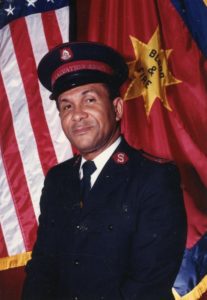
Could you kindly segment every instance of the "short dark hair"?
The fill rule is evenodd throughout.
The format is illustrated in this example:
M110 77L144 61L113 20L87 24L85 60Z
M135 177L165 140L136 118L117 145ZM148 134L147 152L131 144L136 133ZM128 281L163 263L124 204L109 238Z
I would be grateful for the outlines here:
M108 92L110 100L113 101L115 98L120 97L120 91L119 87L118 87L115 85L107 83L104 83L104 85Z

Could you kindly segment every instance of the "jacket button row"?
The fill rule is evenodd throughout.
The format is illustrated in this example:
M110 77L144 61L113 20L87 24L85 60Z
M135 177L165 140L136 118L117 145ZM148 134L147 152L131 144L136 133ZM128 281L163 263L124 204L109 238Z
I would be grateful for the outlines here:
M87 225L83 224L79 225L76 225L76 229L79 231L87 231L88 229Z

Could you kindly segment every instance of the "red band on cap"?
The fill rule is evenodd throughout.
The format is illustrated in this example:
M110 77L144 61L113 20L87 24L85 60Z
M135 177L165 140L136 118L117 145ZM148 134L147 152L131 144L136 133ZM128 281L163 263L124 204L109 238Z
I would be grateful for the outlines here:
M63 65L58 68L53 72L51 81L52 85L53 86L56 80L60 78L61 76L74 72L82 70L93 70L100 71L107 74L111 75L114 73L113 72L112 68L108 65L102 62L95 61L91 60L79 60L81 61L69 62Z

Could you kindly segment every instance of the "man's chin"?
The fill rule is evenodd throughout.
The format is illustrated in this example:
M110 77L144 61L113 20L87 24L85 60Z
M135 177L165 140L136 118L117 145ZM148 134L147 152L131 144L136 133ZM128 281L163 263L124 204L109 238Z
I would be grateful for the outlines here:
M92 152L93 152L93 150L92 143L88 141L89 142L84 142L83 138L82 141L74 143L72 143L75 148L82 154L86 154Z

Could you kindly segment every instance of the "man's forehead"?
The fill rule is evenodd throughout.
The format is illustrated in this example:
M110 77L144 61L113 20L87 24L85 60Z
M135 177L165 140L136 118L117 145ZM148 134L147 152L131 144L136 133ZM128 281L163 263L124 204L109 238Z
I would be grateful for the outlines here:
M91 83L93 84L88 84L76 87L75 87L72 89L70 89L60 94L61 95L57 98L60 100L64 99L63 98L75 95L83 96L89 94L89 93L93 93L98 95L103 92L105 91L108 95L108 91L105 85L106 84L100 83Z

